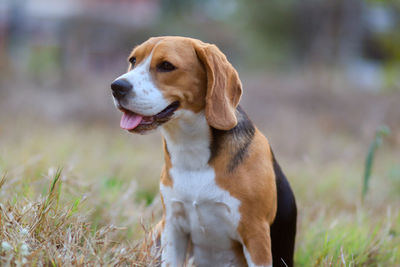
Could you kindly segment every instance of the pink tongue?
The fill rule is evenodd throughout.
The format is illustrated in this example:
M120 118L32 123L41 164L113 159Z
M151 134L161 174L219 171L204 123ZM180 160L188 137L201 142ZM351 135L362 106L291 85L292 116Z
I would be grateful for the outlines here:
M143 117L137 114L124 112L120 122L120 126L122 129L131 130L135 128L139 125L142 120Z

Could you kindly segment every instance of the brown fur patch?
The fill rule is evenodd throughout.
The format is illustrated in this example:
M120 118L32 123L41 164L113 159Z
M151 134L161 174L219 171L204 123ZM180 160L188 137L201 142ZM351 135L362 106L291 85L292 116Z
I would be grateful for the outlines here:
M237 123L237 119L235 115L235 111L242 94L242 85L237 72L229 62L224 54L214 45L205 44L200 42L194 42L194 47L199 58L205 67L207 75L207 88L205 112L206 118L209 125L217 129L224 130L231 130Z
M170 158L170 154L169 154L167 145L165 139L163 139L164 154L164 158L165 164L163 167L161 174L161 183L166 186L171 187L173 186L173 181L171 178L169 174L169 170L171 169L172 165ZM163 206L164 208L164 203Z
M235 172L228 172L226 166L228 166L232 152L228 146L222 146L219 155L209 164L215 168L217 185L226 190L234 197L241 201L241 205L239 209L241 215L241 219L239 223L238 231L255 264L260 265L272 264L271 247L269 232L269 225L273 222L275 215L277 206L276 199L276 188L271 151L267 139L256 129L254 139L249 148L248 155L240 165L236 167Z

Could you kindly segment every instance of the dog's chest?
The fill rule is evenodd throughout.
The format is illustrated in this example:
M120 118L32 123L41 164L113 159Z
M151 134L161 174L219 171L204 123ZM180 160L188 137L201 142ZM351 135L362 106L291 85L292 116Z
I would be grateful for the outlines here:
M215 171L208 163L210 156L210 130L203 113L196 114L188 111L175 112L181 119L169 124L169 128L163 130L172 167L167 171L172 181L172 186L166 186L162 184L160 189L164 201L167 224L173 224L174 228L189 234L195 250L201 246L211 250L226 250L230 248L233 240L238 240L237 227L240 220L240 215L239 211L240 201L231 196L229 192L218 186L215 179Z
M173 187L161 186L161 192L163 196L166 210L166 219L186 233L190 235L194 245L203 245L223 249L229 248L232 244L231 240L237 240L237 235L236 231L240 217L238 209L241 202L233 197L226 191L220 188L215 182L214 168L209 167L198 170L184 170L177 168L170 168L170 174L173 180Z

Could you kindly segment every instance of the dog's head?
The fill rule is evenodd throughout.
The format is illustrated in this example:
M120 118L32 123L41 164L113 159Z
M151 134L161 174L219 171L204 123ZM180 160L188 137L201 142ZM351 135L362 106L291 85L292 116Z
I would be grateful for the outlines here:
M111 85L112 93L116 107L122 111L121 127L132 132L145 133L172 119L180 118L177 109L185 109L197 113L203 111L209 126L222 130L229 130L237 124L237 119L235 115L235 110L239 102L242 92L241 82L236 71L228 61L225 56L215 45L207 44L195 39L180 37L157 37L150 39L133 49L128 59L130 63L128 71L116 79Z

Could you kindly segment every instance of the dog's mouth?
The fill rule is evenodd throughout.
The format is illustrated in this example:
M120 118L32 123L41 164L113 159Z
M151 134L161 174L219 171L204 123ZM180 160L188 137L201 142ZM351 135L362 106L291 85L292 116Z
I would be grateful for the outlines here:
M151 130L156 128L160 125L168 121L179 107L180 104L177 100L160 112L152 116L144 116L123 108L119 108L123 113L120 123L121 128L132 132L136 132L140 133Z

